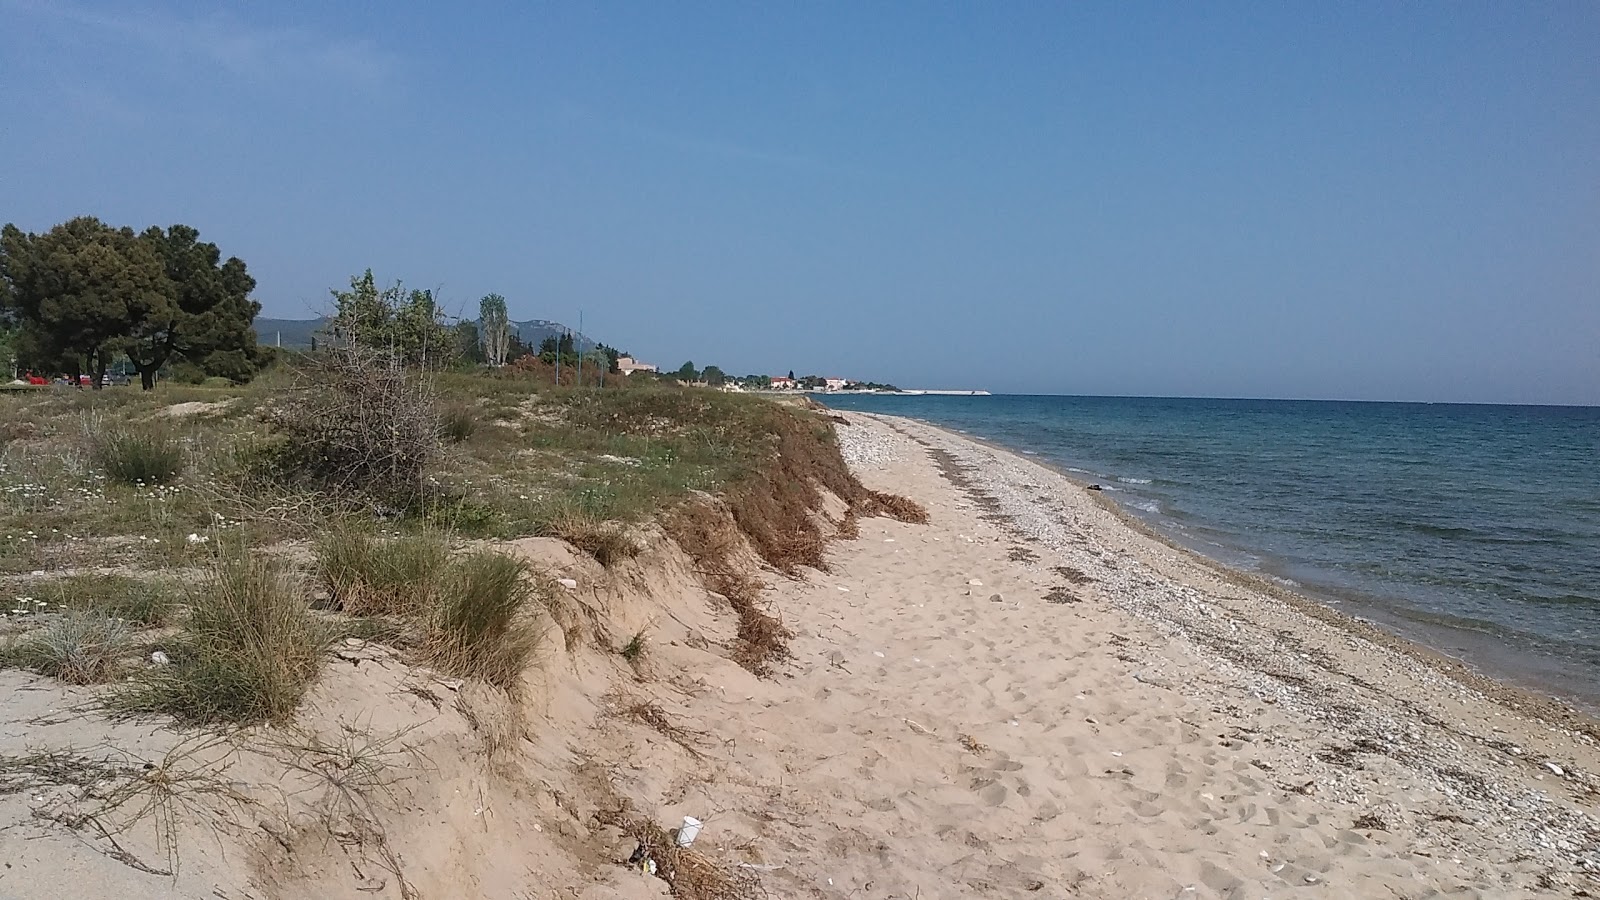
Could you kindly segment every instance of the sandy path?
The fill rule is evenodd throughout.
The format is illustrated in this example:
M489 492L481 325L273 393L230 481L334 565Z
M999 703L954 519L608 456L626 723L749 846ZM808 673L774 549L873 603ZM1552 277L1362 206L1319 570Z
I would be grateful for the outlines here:
M930 507L930 526L867 520L858 541L837 545L832 572L780 587L776 603L798 634L792 695L756 721L785 742L786 796L798 814L833 823L795 828L793 852L826 851L804 870L835 879L774 874L825 896L904 896L1280 897L1569 896L1579 886L1595 891L1597 823L1582 810L1593 805L1596 755L1592 739L1519 716L1411 659L1236 585L1126 526L1074 484L1041 466L916 423L848 414L845 448L870 486L914 496Z

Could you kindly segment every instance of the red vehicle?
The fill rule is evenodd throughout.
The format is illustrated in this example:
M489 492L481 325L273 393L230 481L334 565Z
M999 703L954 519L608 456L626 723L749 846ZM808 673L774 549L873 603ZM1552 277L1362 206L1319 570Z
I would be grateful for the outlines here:
M41 386L50 384L50 379L36 374L30 371L24 377L28 384Z

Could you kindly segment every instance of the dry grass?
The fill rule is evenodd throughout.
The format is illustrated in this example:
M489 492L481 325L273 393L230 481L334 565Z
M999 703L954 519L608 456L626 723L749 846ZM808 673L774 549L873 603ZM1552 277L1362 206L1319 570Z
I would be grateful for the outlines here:
M787 640L791 635L778 619L764 610L759 602L763 585L752 576L739 571L735 554L740 545L741 534L729 514L715 501L703 499L679 508L665 522L667 532L695 562L704 582L709 589L726 597L738 616L739 626L733 660L756 675L771 675L771 664L788 657Z
M703 758L703 754L696 745L696 741L707 738L707 734L683 728L672 723L665 711L657 702L642 700L624 700L619 698L615 703L614 714L631 720L650 728L682 748L695 758Z
M338 732L329 737L293 726L269 737L268 746L286 766L311 777L323 792L320 805L323 813L335 822L350 819L371 819L379 802L397 802L395 787L418 761L415 750L404 741L414 727L376 735L369 729L341 723Z
M168 647L171 664L143 670L134 684L113 700L114 706L130 711L161 712L192 723L284 721L289 718L319 671L332 632L311 615L301 588L275 561L254 555L241 546L222 553L205 581L190 594L190 615Z
M868 489L864 489L858 504L862 515L882 516L913 524L925 524L930 520L924 506L909 498Z
M481 680L512 693L518 689L522 674L542 638L526 606L542 590L523 561L499 552L477 551L454 561L428 615L424 654L436 666L447 673Z
M286 479L307 479L336 494L363 493L408 509L428 495L428 478L442 453L440 413L431 379L401 366L391 356L356 347L342 347L304 357L294 382L267 409L267 418L283 441L274 448L276 470Z
M638 856L655 864L655 876L666 882L673 897L679 900L764 900L767 896L758 875L752 870L728 866L692 848L681 848L676 845L675 835L636 813L625 799L617 799L613 808L601 811L594 816L600 824L618 828L635 839L639 846Z
M553 514L539 526L540 535L559 538L590 555L607 568L637 555L642 548L630 537L623 523L601 520L576 508L567 507Z
M243 818L250 801L225 777L235 749L224 737L204 733L178 743L158 759L144 760L126 754L121 762L77 756L67 752L40 754L19 761L26 766L23 785L68 784L84 787L87 796L98 800L86 809L36 810L36 817L75 830L90 832L91 839L98 838L105 855L140 871L161 876L177 876L181 864L180 829L184 823L196 823L215 833ZM165 857L165 868L142 861L122 846L117 838L147 826L153 833L155 846ZM0 760L1 771L8 761Z
M451 403L443 406L439 411L440 433L442 438L451 443L462 443L470 439L477 431L479 422L476 410L472 406L462 403Z

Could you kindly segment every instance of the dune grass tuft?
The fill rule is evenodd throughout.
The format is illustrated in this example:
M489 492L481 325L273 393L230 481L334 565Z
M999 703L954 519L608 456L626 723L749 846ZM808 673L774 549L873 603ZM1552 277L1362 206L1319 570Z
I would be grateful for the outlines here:
M318 543L316 551L319 574L342 609L353 615L415 615L426 609L432 596L450 564L450 541L441 533L429 532L391 537L380 537L358 526L342 525L329 530Z
M92 610L69 610L49 620L38 630L0 651L0 662L9 666L28 669L74 684L93 684L111 681L118 673L122 660L132 649L128 626L124 621Z
M453 403L442 406L439 413L441 437L452 443L461 443L468 440L476 433L479 423L477 413L473 407L463 403Z
M515 690L522 673L538 644L540 634L523 609L538 589L525 563L506 554L486 550L472 553L454 561L437 594L427 621L428 634L424 642L425 655L436 666L450 674L479 679L511 692Z
M156 484L172 481L183 471L184 455L181 442L164 428L152 426L139 427L126 423L102 425L91 425L88 437L91 462L111 480L127 484Z
M161 712L188 723L287 721L317 675L332 634L311 613L299 585L273 560L252 556L242 548L225 551L204 583L190 594L190 615L169 647L171 664L148 669L113 703L128 711Z

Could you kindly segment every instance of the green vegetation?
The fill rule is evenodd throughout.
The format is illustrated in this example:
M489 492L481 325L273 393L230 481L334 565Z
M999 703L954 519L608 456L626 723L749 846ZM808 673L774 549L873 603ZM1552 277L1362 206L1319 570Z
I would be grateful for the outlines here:
M91 426L88 437L90 457L95 467L112 480L129 485L153 485L171 481L181 473L184 465L184 455L181 443L163 428L119 423L108 425L96 423Z
M54 616L37 630L0 651L0 659L8 666L28 669L78 685L101 683L115 678L123 658L132 650L127 623L98 611L75 609Z
M427 619L427 635L423 644L427 658L443 671L464 677L477 678L508 691L514 691L538 643L539 633L523 609L536 592L532 576L523 562L506 554L490 551L477 551L453 561Z
M326 585L339 608L353 615L415 616L431 605L450 564L450 543L443 534L431 530L415 534L381 537L364 528L342 523L327 530L316 547L319 578Z
M643 658L647 648L647 638L645 629L639 629L620 650L620 655L631 664L636 664Z
M36 236L8 223L0 233L0 322L7 323L7 342L21 368L89 375L95 389L103 385L108 370L117 357L125 357L139 374L143 388L153 388L157 372L175 360L191 366L201 375L244 382L265 362L251 326L260 305L248 298L256 283L238 257L223 261L216 245L199 241L199 232L187 226L153 227L138 235L130 228L115 228L92 217L78 217Z
M519 559L467 540L559 536L609 568L638 555L648 522L663 522L741 617L736 660L763 674L783 655L784 628L760 602L761 583L739 574L730 549L742 541L785 572L824 564L823 490L849 505L841 531L859 514L915 515L864 489L845 469L827 420L803 406L648 379L607 378L607 347L590 350L583 387L534 356L473 372L443 368L433 342L442 335L427 292L381 291L365 276L344 293L330 342L314 353L288 353L245 386L160 384L150 391L17 391L0 393L0 568L17 602L6 628L16 634L0 662L85 682L130 676L106 701L126 712L159 713L192 723L283 721L291 716L320 669L328 642L335 634L384 642L442 671L515 691L561 598ZM308 562L289 539L310 540ZM625 651L637 660L643 634Z
M490 294L481 299L477 328L485 363L496 368L505 365L511 350L512 332L505 298L497 294Z
M53 580L40 588L39 595L58 608L83 610L122 620L132 625L143 627L158 627L168 624L173 618L177 604L176 587L169 583L139 579L118 575L76 574Z
M205 582L189 595L190 614L177 635L166 645L171 664L144 669L132 686L114 696L113 705L128 711L161 712L191 723L285 721L294 711L320 669L332 632L311 614L300 586L279 564L241 546L222 553Z
M328 328L335 339L347 346L384 352L402 365L426 368L438 368L453 362L461 350L445 324L432 291L414 289L405 291L399 281L380 291L370 268L362 275L351 278L349 291L332 291L335 312Z

